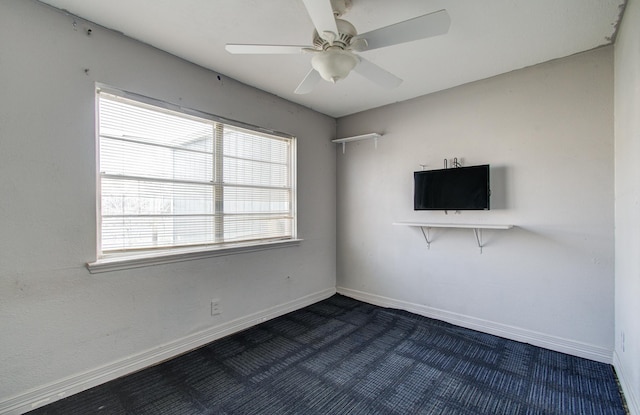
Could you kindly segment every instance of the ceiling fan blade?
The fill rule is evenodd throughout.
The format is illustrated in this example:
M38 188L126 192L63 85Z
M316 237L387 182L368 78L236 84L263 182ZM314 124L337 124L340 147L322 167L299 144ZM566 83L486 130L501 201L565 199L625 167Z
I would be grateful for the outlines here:
M354 71L373 82L385 88L394 88L400 85L403 81L399 78L375 64L359 56L358 57L360 62L355 66Z
M370 50L389 46L422 39L447 33L449 29L451 21L446 9L435 12L377 29L354 37L354 39L366 39L366 44L362 50Z
M302 81L298 86L294 92L296 94L306 94L311 92L320 80L321 78L320 74L314 69L311 69Z
M252 44L228 44L224 47L229 53L236 54L298 54L303 53L303 49L311 47L310 46L290 45L274 45Z
M332 42L332 39L325 38L331 36L326 33L332 33L334 38L337 36L338 32L337 26L333 12L332 6L330 0L303 0L304 4L317 32L322 38Z

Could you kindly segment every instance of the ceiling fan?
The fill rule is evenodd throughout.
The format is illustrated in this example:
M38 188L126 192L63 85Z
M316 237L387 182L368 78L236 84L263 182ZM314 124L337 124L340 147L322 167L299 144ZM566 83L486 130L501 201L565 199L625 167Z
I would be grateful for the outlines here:
M354 26L341 18L351 7L351 0L303 0L305 6L315 27L312 46L298 45L236 44L226 44L226 50L233 54L290 54L309 53L314 55L311 60L312 68L295 90L296 94L310 93L321 79L334 83L344 78L353 70L373 82L383 87L390 88L398 87L402 80L379 66L353 52L361 52L431 37L447 33L450 25L450 18L445 9L370 31L359 35Z

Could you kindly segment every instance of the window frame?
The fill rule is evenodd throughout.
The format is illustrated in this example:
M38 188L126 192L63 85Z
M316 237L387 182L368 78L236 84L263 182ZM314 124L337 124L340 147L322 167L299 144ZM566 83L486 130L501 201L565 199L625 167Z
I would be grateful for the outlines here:
M95 126L96 210L96 260L87 264L88 270L92 273L96 273L184 261L284 247L298 245L302 240L298 238L297 218L297 140L295 136L233 120L141 95L114 88L106 85L97 83L95 89L95 110L96 122ZM247 130L260 134L266 134L288 140L290 148L289 153L290 160L291 200L292 229L290 237L267 240L213 243L190 246L174 246L166 248L157 248L104 253L102 247L102 197L100 163L100 141L99 102L101 93L104 93L158 108L183 114L189 117L195 117L209 121Z

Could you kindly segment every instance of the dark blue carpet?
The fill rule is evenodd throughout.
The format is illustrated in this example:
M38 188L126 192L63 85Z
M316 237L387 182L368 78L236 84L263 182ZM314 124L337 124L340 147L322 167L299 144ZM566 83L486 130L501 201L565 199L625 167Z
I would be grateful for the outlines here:
M625 414L612 366L481 333L405 312L377 307L336 294L329 299L223 339L165 363L105 384L33 411L31 415L108 414L198 415L203 414L447 414L510 414Z

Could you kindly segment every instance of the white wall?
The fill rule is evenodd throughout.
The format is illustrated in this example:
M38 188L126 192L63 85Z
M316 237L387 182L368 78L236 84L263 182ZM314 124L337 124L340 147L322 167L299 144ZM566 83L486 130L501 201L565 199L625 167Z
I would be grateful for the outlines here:
M329 141L335 134L335 120L206 70L112 32L78 20L75 28L73 18L34 1L3 0L0 4L0 413L24 411L24 405L36 400L49 401L193 347L215 337L335 293L335 146ZM300 246L93 275L89 274L84 264L96 259L96 189L94 91L97 82L251 124L289 133L298 137L298 197ZM223 312L220 317L210 317L210 299L220 298Z
M495 334L610 363L613 349L613 220L613 48L606 47L427 96L338 119L338 138L377 131L384 134L375 150L373 142L348 143L345 155L338 147L338 291L364 300L403 308ZM442 168L444 158L459 157L464 165L491 164L492 209L488 211L465 211L459 214L413 210L413 172L425 163L428 169ZM430 251L419 229L391 225L399 221L425 221L512 224L518 228L484 232L485 249L481 255L471 229L433 230Z
M640 415L640 251L640 165L639 161L640 149L640 3L636 0L629 0L615 47L615 270L615 346L614 363L626 395L627 401L632 413Z

